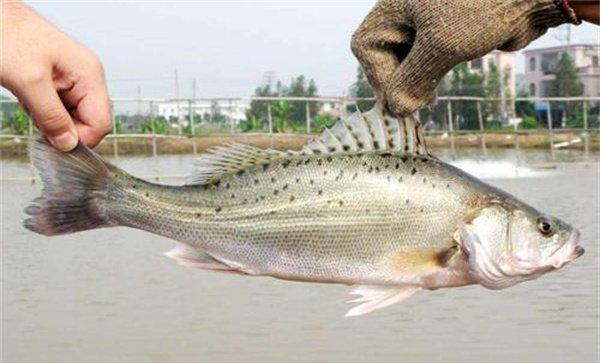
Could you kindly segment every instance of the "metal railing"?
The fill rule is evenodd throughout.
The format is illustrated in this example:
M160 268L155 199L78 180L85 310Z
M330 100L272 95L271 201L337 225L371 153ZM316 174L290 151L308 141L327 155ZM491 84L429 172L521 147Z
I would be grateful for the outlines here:
M498 133L511 134L515 136L515 147L519 149L519 136L537 133L546 134L549 139L549 149L553 161L556 148L568 146L572 143L583 142L586 159L589 152L589 134L600 132L600 97L538 97L488 98L464 96L440 96L436 106L425 109L416 114L427 127L430 123L440 128L432 130L426 129L426 134L431 136L442 135L447 136L452 153L456 153L456 136L464 134L476 134L480 138L482 151L486 153L487 147L486 134ZM141 133L136 130L119 130L123 125L118 119L123 115L118 112L113 113L113 132L106 137L113 142L113 154L119 156L119 140L124 138L139 139L150 139L152 143L152 155L158 155L157 140L164 138L192 138L192 153L196 154L198 150L195 137L206 134L223 133L234 134L243 133L238 127L241 121L224 113L217 123L211 121L219 111L236 104L241 108L252 103L265 105L264 118L259 121L263 127L256 131L271 135L281 130L276 130L274 125L277 102L283 101L291 105L303 103L303 120L292 120L300 133L311 134L318 132L323 125L315 125L316 110L323 112L323 105L327 105L325 112L336 117L343 117L357 109L359 103L373 101L373 98L333 97L257 97L253 96L232 98L187 98L177 99L120 97L111 99L115 111L127 104L135 104L138 110L129 112L129 119L136 117L147 124L146 133ZM497 130L487 130L486 125L490 120L490 111L485 109L491 104L493 109L501 115L495 121L505 121L519 116L515 105L520 102L544 104L547 108L539 114L545 116L545 128L520 129L516 126ZM577 105L582 123L580 127L555 127L557 123L553 118L554 109L565 110L567 106ZM164 134L157 131L156 118L159 112L159 105L176 105L176 118L167 121L168 132ZM477 128L461 128L461 106L475 104L475 109L470 112L475 115ZM20 139L29 137L33 131L33 125L30 119L26 134L0 132L0 138ZM581 137L565 142L555 143L556 133L580 133ZM195 113L198 104L212 105L208 119ZM1 99L0 104L17 104L15 99ZM1 128L5 132L6 114L2 112ZM440 119L435 122L433 112ZM425 113L431 122L427 122ZM592 120L594 127L589 127ZM564 112L560 117L565 119Z

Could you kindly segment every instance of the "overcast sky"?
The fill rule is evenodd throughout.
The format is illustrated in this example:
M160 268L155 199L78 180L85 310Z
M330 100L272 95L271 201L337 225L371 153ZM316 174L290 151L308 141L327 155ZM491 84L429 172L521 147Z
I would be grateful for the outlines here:
M143 97L174 97L174 69L179 71L180 97L191 96L192 79L197 78L198 97L248 96L261 81L265 71L273 71L279 79L286 81L293 75L303 74L316 80L321 95L341 95L354 80L357 63L349 49L349 41L352 33L376 1L311 1L203 1L169 2L140 1L130 2L77 2L31 1L27 2L53 23L97 53L104 64L112 97L135 96L139 85ZM599 37L598 27L587 24L573 28L572 42L598 43ZM530 48L560 44L553 31L531 44ZM519 56L520 69L523 61Z

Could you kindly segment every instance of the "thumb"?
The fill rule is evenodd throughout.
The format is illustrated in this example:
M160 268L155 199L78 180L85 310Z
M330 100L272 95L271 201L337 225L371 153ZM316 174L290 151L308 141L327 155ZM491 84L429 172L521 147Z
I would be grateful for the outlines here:
M417 40L409 53L402 63L398 66L392 76L386 92L386 96L387 106L392 113L398 116L405 116L411 114L420 108L435 101L436 89L446 73L450 71L460 61L453 61L453 57L449 56L439 49L435 49L429 44L421 42Z
M39 129L48 139L53 146L62 151L68 152L75 148L78 142L78 135L74 124L69 114L65 108L54 87L53 83L49 80L45 80L36 83L25 88L20 94L20 100L27 109L30 115Z

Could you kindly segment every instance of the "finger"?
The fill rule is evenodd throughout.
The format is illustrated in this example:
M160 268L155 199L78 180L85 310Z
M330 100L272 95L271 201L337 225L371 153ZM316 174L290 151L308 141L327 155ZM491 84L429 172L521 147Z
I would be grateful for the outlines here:
M91 147L96 146L106 134L110 132L112 128L112 119L111 104L108 95L101 66L87 70L84 74L83 78L75 79L72 86L61 92L61 97L63 101L72 112L78 132L79 138L84 145Z
M352 51L359 61L369 81L380 101L385 101L385 92L391 77L410 49L414 40L414 31L408 26L403 26L406 22L398 12L391 12L384 8L385 3L379 2L368 15L353 35L351 45Z
M82 143L89 147L93 147L97 145L107 133L111 132L112 126L112 115L110 103L107 93L103 88L96 87L96 89L81 90L78 84L72 90L62 95L63 99L72 111L79 137Z
M390 78L390 82L387 90L386 97L387 105L392 113L398 116L405 116L411 114L423 106L433 103L435 100L436 89L446 73L461 61L438 49L432 49L430 43L424 43L417 40L412 50Z
M23 88L17 95L29 111L30 115L40 130L57 149L64 151L69 151L75 148L78 142L78 137L76 129L70 116L61 101L55 89L51 80L42 80L30 84Z

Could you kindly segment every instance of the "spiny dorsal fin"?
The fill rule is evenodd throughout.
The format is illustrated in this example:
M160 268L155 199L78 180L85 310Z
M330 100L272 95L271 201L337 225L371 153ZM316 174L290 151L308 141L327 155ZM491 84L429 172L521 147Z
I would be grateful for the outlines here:
M186 180L186 185L201 185L218 181L223 174L244 170L252 166L270 162L283 157L293 152L287 153L270 149L265 150L254 147L248 145L232 143L209 150L207 153L202 155L195 163L196 169Z
M422 155L429 154L425 144L421 126L419 122L413 115L399 119L393 117L383 110L377 103L374 108L364 113L358 111L348 117L339 121L330 129L324 131L317 139L310 142L303 148L304 152L327 153L358 151L374 151L372 150L403 152Z

